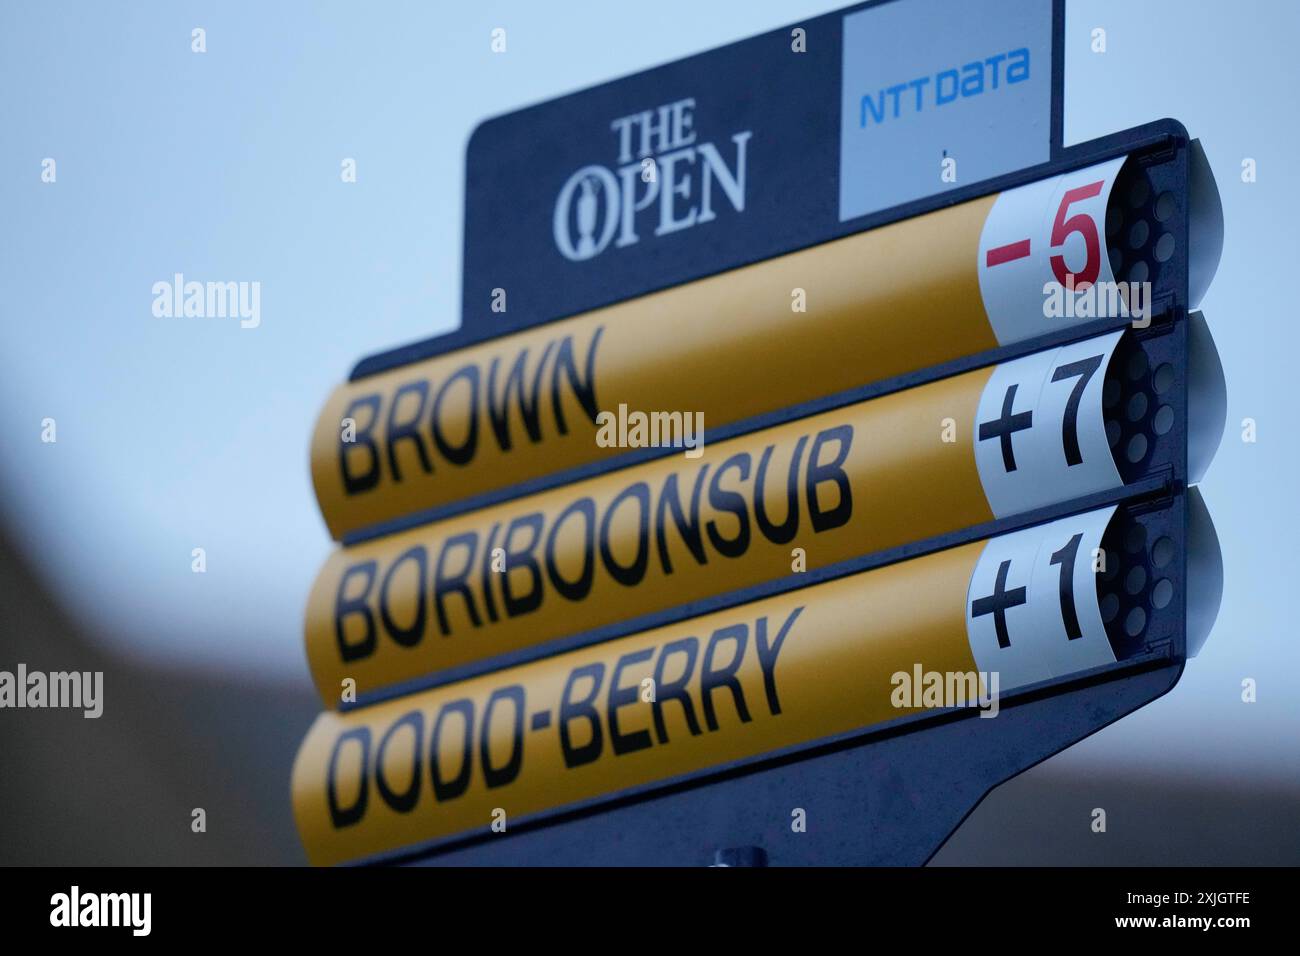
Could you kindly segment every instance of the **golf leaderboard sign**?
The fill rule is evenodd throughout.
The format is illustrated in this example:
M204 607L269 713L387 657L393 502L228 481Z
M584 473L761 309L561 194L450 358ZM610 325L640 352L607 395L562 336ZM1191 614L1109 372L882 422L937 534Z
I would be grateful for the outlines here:
M339 544L316 579L306 609L306 653L324 708L304 740L291 775L295 819L312 863L531 864L923 864L990 788L1168 691L1210 632L1222 583L1218 543L1197 487L1223 432L1227 394L1207 321L1196 309L1218 266L1223 218L1204 151L1171 119L1065 149L1061 143L1063 2L888 0L852 7L483 122L467 153L463 323L456 332L364 359L327 400L311 437L311 473L324 520Z

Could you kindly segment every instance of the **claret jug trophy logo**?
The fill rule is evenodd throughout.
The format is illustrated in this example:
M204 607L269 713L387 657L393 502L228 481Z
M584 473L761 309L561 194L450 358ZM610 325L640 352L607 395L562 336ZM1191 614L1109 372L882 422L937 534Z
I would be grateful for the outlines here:
M618 249L639 243L643 231L652 227L655 238L714 221L723 202L739 213L745 209L747 147L752 130L731 134L730 162L713 142L697 142L694 98L687 98L612 120L610 128L617 141L617 168L592 163L575 171L561 187L554 209L553 231L556 248L565 258L575 262L593 259L612 244Z

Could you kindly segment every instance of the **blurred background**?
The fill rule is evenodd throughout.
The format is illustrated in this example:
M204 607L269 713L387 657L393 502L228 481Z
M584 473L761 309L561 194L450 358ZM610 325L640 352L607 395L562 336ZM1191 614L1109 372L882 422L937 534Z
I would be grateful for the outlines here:
M322 401L360 356L451 329L458 323L464 143L480 119L845 6L800 0L660 0L652 5L570 1L455 4L14 2L0 9L0 555L0 670L104 670L104 716L86 721L78 711L0 710L0 863L304 863L288 802L291 760L318 707L302 652L302 614L311 581L331 548L308 478L308 435ZM1288 169L1300 145L1294 118L1300 7L1286 0L1068 0L1065 129L1066 145L1170 115L1202 139L1219 183L1227 222L1223 263L1203 305L1226 369L1229 429L1202 487L1221 539L1227 581L1217 628L1171 694L994 791L934 859L937 864L1296 864L1300 858L1300 645L1295 636L1296 471L1293 274L1300 206ZM152 285L178 273L197 280L261 282L261 322L154 318ZM1107 808L1108 833L1089 832L1090 809ZM507 29L507 53L490 52L493 28ZM206 810L207 833L191 833L191 810ZM1241 701L1245 678L1258 682L1257 703ZM340 181L343 160L356 160L356 183ZM194 28L206 31L206 53L190 51ZM205 549L206 573L192 573L193 549ZM1242 441L1242 419L1256 421L1257 442ZM56 421L57 442L41 441L44 419ZM55 159L56 182L41 182L45 159ZM1092 51L1094 29L1106 30L1106 52ZM1244 160L1255 160L1256 182L1242 182Z

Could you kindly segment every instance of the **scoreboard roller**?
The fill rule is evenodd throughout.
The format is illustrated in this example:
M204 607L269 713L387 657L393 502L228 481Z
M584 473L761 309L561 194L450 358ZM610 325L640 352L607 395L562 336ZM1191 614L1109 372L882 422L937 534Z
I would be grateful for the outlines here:
M1093 494L1185 477L1184 432L1193 434L1193 460L1207 459L1223 429L1222 376L1208 329L1197 315L1189 343L1181 326L1144 334L1113 332L709 445L699 459L674 455L336 551L321 570L308 602L305 636L309 662L325 706L339 706L345 679L353 680L358 701L483 670L505 654L520 659L553 652L558 641L799 573L927 540Z

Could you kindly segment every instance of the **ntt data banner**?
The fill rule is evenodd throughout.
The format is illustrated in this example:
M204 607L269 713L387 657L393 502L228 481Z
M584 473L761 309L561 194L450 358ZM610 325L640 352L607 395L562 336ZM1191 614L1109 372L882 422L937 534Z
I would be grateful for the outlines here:
M809 20L486 121L475 130L468 145L465 226L464 320L473 335L503 331L596 307L860 230L890 211L1050 161L1059 145L1059 66L1053 59L1053 34L1063 26L1063 3L1052 0L986 0L970 4L939 0L880 0Z

